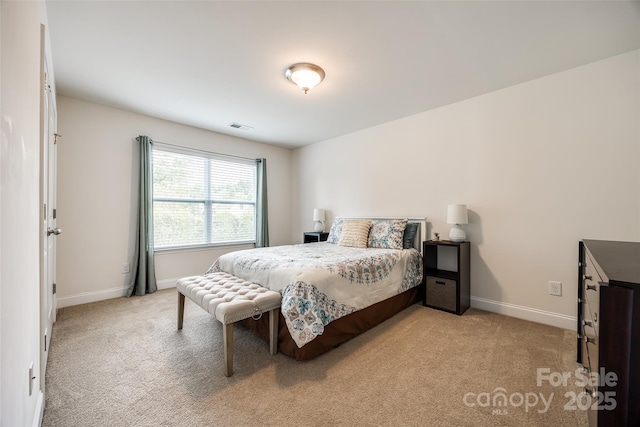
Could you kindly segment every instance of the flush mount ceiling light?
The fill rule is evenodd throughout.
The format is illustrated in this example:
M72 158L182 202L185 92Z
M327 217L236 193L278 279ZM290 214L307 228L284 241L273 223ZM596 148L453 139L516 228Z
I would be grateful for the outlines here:
M286 70L285 75L289 81L295 84L303 90L305 94L324 79L325 73L323 69L316 65L308 63L298 63L291 66Z

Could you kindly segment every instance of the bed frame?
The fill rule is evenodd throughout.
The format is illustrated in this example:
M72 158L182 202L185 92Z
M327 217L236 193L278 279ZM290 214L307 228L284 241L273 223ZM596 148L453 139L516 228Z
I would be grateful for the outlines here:
M417 286L398 295L340 318L326 325L323 333L301 348L297 347L288 330L281 312L278 325L278 350L283 353L294 358L299 361L312 359L334 348L379 324L422 299L421 286ZM417 222L419 226L412 246L422 254L422 244L426 239L426 218L408 218L408 222ZM245 325L252 329L265 339L269 338L269 326L267 318L263 318L258 321L244 321ZM400 219L393 217L338 217L342 219L362 219L379 220Z

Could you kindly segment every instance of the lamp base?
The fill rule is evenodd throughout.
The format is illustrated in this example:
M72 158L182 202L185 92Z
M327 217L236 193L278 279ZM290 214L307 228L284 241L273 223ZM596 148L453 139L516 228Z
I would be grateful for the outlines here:
M319 232L324 232L324 223L321 221L315 221L314 231Z
M451 228L449 235L449 239L453 242L462 242L466 241L466 234L462 228L458 225L456 225Z

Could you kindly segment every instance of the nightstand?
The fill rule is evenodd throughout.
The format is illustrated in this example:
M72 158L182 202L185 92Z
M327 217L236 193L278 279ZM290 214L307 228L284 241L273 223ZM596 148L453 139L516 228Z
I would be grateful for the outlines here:
M304 232L303 235L303 243L323 242L327 240L329 233L327 232Z
M430 307L461 315L470 307L470 242L462 242L458 243L447 241L424 241L423 246L423 255L425 283L424 305Z

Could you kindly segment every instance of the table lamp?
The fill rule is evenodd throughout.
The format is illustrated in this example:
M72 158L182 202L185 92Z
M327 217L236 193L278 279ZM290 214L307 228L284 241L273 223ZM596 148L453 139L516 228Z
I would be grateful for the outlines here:
M467 224L468 222L467 206L464 204L456 204L452 205L448 205L447 216L447 224L453 224L449 234L449 239L453 242L462 242L466 240L466 235L465 231L461 227L462 224Z
M315 208L313 212L313 219L315 223L314 230L317 232L324 232L325 226L325 210L323 209Z

